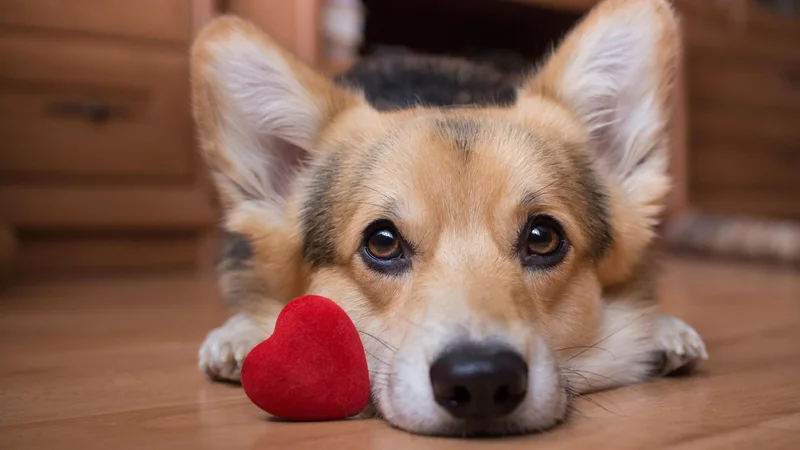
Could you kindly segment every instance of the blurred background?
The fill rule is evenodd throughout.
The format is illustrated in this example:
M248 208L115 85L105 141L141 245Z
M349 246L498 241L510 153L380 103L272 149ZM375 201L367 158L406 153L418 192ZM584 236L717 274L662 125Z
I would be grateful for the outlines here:
M253 20L304 61L330 76L343 72L361 56L402 52L455 55L480 61L512 75L525 73L597 2L589 0L64 0L0 0L0 270L5 282L112 273L167 271L206 271L213 266L219 213L196 148L189 106L188 49L196 32L217 14L234 13ZM675 186L666 218L666 245L718 255L757 257L793 263L800 259L800 11L798 0L675 0L685 34L685 53L675 97L671 157Z

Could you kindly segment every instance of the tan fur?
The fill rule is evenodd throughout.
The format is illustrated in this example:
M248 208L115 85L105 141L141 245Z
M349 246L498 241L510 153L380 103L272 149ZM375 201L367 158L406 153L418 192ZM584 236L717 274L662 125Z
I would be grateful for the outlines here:
M277 310L292 297L313 292L338 301L364 333L371 366L378 373L390 373L388 380L373 377L376 407L392 424L420 433L463 434L462 425L451 420L435 406L427 406L427 367L439 352L459 340L500 340L525 355L540 376L531 386L530 400L506 422L487 426L486 432L528 431L552 426L565 416L569 389L580 392L640 381L648 376L647 358L662 349L657 311L652 297L648 245L668 185L665 168L667 106L679 42L676 24L668 3L660 0L605 0L571 34L539 72L521 86L516 106L508 108L413 109L378 113L357 93L338 88L297 61L252 25L233 17L215 20L199 37L192 56L193 105L206 160L212 170L225 209L225 228L242 236L252 245L253 256L243 268L223 274L223 288L237 303L245 315L217 331L201 351L201 366L212 375L235 378L237 370L218 371L220 365L242 363L229 353L221 360L213 353L213 340L228 339L220 330L260 326L265 338L271 332ZM547 214L560 222L571 245L564 261L550 270L525 270L513 252L522 225L530 214ZM365 227L377 219L390 219L415 249L412 270L396 277L373 272L358 255ZM287 190L267 186L275 175L270 166L284 148L300 148L308 161L293 167ZM322 254L319 264L303 256L309 221L324 220L325 237L333 239L332 255ZM593 108L613 110L615 121L596 122ZM236 70L263 70L267 81ZM309 216L308 205L316 205L324 219ZM598 96L569 91L576 85ZM238 65L226 65L228 57L241 59ZM313 200L324 186L324 201ZM669 330L686 331L670 321ZM589 382L587 369L599 378Z
M597 23L613 15L621 16L623 20L612 25L623 26L623 21L640 21L640 26L654 29L657 42L653 69L647 73L653 78L645 80L660 106L659 110L662 129L658 136L660 142L652 143L662 152L666 151L668 134L663 131L668 119L668 106L680 49L680 40L676 38L678 31L678 25L669 2L646 2L650 8L640 8L641 1L629 0L602 1L576 31L572 32L527 88L526 92L551 98L559 98L564 87L560 83L563 70L576 53L576 49L586 37L587 31L597 27ZM657 215L661 210L668 186L665 180L653 180L652 194L640 202L632 202L625 198L623 191L611 195L616 234L613 248L609 256L599 264L599 273L604 285L612 285L624 282L634 269L653 236L652 231ZM611 182L612 188L621 189Z

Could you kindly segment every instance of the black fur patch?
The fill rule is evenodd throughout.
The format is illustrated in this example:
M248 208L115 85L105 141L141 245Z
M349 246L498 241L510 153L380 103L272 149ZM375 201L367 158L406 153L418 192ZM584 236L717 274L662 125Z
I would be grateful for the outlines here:
M336 245L333 215L334 209L332 191L340 170L340 162L338 153L332 153L323 163L316 168L310 189L308 199L301 210L301 218L303 237L303 255L304 261L313 267L317 267L332 264L335 260Z
M574 151L569 151L573 166L577 169L577 179L586 200L586 214L581 219L589 235L591 245L589 256L595 259L600 259L613 243L613 236L611 230L609 204L605 190L598 180L597 175L586 158L582 157Z
M369 149L361 159L358 164L353 174L353 179L357 183L361 183L376 167L384 162L387 155L395 145L398 145L403 139L402 135L403 131L402 128L388 133L384 135L375 142L370 143Z
M592 239L593 245L590 256L596 259L601 258L613 243L613 237L611 233L608 200L606 195L602 188L595 178L594 173L590 178L586 179L583 185L587 195L588 199L587 205L588 213L584 221Z
M377 110L393 110L410 108L418 106L431 107L470 106L511 106L516 100L515 79L489 65L473 63L464 59L412 54L399 54L365 58L335 80L338 84L358 89L363 91L368 102Z
M436 124L439 132L447 139L453 142L456 149L462 152L467 156L480 130L480 124L475 121L469 120L463 120L452 119L448 120L438 120Z
M221 257L219 263L220 269L224 271L231 270L237 270L243 268L247 262L251 260L253 256L253 251L250 243L240 234L227 231L223 237L223 245Z

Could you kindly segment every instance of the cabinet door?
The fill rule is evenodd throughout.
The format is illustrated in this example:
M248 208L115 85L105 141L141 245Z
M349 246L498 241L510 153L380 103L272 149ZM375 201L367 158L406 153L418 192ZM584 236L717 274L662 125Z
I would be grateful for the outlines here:
M753 1L747 1L744 11L730 10L713 3L681 0L678 5L686 32L686 75L689 103L689 149L688 158L690 203L699 210L717 213L779 218L800 219L800 130L800 24L799 20L784 16Z
M191 36L193 2L188 0L34 0L3 0L0 4L0 24L29 27L48 30L86 33L185 44L190 40Z
M186 181L191 179L197 159L191 127L188 85L188 56L183 52L157 51L141 46L36 33L4 33L0 34L0 57L5 63L0 68L0 136L5 148L0 154L0 175L46 177L50 180L81 177L114 181L122 179Z

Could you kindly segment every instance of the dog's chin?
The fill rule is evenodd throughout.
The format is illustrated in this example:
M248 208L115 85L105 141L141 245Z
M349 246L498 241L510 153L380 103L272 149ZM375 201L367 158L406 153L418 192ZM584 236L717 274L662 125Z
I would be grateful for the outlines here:
M545 431L560 424L564 419L563 414L562 417L554 417L549 420L536 424L527 424L514 419L498 419L481 421L477 420L471 421L446 421L439 423L422 424L414 421L408 422L401 419L397 420L386 419L391 426L411 433L428 436L439 437L479 438L502 437L524 435Z
M550 351L538 351L529 363L531 375L526 398L514 412L501 418L482 420L467 420L454 418L435 402L431 391L427 364L415 357L396 359L390 378L373 383L373 397L378 414L392 426L416 434L447 437L481 437L529 434L549 429L564 421L569 407L570 397L559 369Z
M378 404L378 414L393 427L415 434L440 437L474 437L478 438L523 435L545 431L558 425L565 420L568 409L569 397L563 389L559 401L549 411L519 412L503 418L486 420L459 420L448 417L441 417L425 420L419 417L409 416L398 411L385 401Z

